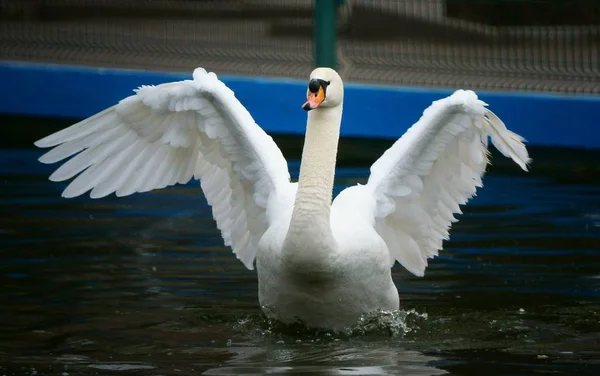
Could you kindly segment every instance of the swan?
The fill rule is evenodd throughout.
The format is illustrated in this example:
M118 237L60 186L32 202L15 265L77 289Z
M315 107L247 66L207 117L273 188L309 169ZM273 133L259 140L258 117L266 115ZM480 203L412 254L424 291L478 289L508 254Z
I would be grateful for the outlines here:
M69 199L89 192L90 198L100 198L113 193L120 197L161 188L198 179L225 243L249 271L257 267L259 303L265 315L285 324L301 321L308 327L340 331L357 322L361 315L378 310L399 310L399 294L390 273L396 261L415 276L423 276L429 259L437 256L461 207L477 192L488 163L488 138L502 154L527 171L530 160L522 137L507 129L505 125L473 91L459 90L447 97L433 102L423 113L420 119L372 165L367 183L346 188L332 201L337 149L344 102L344 87L340 75L334 69L319 67L310 73L306 101L301 107L307 111L307 122L298 182L292 182L284 156L272 139L259 126L229 88L213 73L200 68L195 69L191 80L138 87L131 96L84 120L35 142L38 147L51 149L39 158L42 163L54 163L72 157L53 172L48 179L58 182L74 178L61 195Z

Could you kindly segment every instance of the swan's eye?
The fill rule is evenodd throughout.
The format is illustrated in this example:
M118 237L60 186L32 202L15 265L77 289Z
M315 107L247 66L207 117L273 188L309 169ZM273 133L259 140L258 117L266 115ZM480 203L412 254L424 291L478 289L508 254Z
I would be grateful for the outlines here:
M330 81L320 80L318 80L321 86L325 91L330 84Z

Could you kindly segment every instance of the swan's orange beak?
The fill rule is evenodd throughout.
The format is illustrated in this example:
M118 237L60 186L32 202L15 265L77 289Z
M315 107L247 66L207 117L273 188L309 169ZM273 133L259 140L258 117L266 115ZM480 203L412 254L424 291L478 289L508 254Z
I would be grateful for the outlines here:
M325 97L325 90L322 84L316 80L311 80L311 83L309 84L308 97L306 102L302 106L303 110L309 111L314 109L318 107L324 101Z

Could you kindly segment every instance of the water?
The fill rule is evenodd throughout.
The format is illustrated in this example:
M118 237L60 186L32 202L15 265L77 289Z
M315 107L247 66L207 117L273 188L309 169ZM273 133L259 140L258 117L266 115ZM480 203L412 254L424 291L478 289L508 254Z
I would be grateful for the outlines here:
M393 271L401 298L402 311L367 317L347 336L310 332L297 328L283 328L264 319L258 306L256 274L243 268L223 243L196 183L120 199L112 197L99 200L59 198L64 185L46 181L53 168L36 162L39 150L0 150L0 194L2 202L0 221L0 375L258 375L262 374L327 375L533 375L599 375L600 367L600 183L577 166L566 168L560 178L548 173L519 173L515 167L510 175L492 171L484 180L485 187L465 209L441 255L431 262L424 278L413 277L398 265ZM366 179L368 168L339 168L336 189Z

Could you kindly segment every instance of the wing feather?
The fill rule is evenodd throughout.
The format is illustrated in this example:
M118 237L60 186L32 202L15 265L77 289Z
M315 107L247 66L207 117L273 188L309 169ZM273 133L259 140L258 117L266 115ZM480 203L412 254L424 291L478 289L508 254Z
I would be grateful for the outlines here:
M482 186L482 178L489 160L488 137L503 155L512 159L525 171L530 161L522 137L507 129L504 123L485 106L472 91L459 90L447 98L434 102L423 114L420 120L373 164L370 177L365 189L359 191L365 201L368 195L375 202L371 206L375 229L387 244L392 260L396 260L412 273L418 276L423 276L429 259L435 257L442 248L443 241L449 239L450 225L457 221L454 214L461 214L460 205L464 205L476 193L476 189Z
M268 206L275 202L279 205L292 205L291 201L278 196L291 184L286 162L276 144L256 123L231 90L213 74L199 68L193 72L193 79L154 86L142 86L135 90L135 94L92 116L36 142L37 147L53 147L39 159L43 163L55 163L71 157L49 177L54 181L62 181L74 178L63 192L63 197L75 197L90 192L91 198L100 198L115 193L118 197L188 182L192 178L200 179L201 186L226 244L232 246L234 252L247 268L252 269L259 241L273 219L268 217Z

